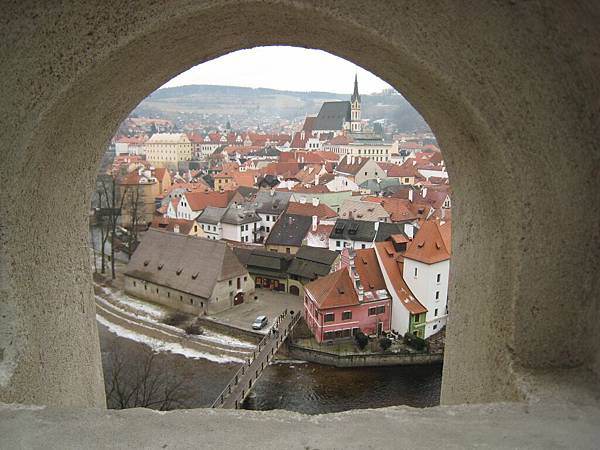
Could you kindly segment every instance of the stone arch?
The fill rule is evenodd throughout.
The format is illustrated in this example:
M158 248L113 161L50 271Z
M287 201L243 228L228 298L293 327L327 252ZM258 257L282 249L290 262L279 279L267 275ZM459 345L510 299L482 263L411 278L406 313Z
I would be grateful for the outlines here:
M74 3L71 10L38 7L25 2L6 10L5 40L0 44L2 141L3 147L0 250L1 310L11 327L0 334L0 400L28 403L91 406L104 404L98 344L86 243L86 212L96 167L101 154L118 123L145 96L173 76L195 64L243 47L280 44L320 48L358 63L395 86L418 108L439 138L452 180L456 213L448 337L442 398L445 403L515 399L520 396L515 369L584 365L598 370L599 343L592 324L599 311L596 297L599 235L595 222L598 212L597 191L593 182L598 172L597 164L588 164L594 149L597 112L588 99L597 93L598 82L589 80L599 65L596 53L598 7L573 6L569 11L550 2L475 4L463 7L450 0L434 4L399 2L378 7L359 1L236 1L192 2L181 0L169 4L117 1L109 11L100 4ZM551 23L563 23L560 31L550 27Z

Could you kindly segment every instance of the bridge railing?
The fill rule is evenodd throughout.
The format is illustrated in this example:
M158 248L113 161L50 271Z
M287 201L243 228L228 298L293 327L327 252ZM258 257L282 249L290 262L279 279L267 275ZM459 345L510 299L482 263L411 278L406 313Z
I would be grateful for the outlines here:
M242 377L261 353L261 352L269 342L279 340L277 347L278 348L288 335L290 330L297 324L301 316L300 312L297 312L288 324L282 336L281 331L274 336L270 330L258 344L257 351L253 352L252 357L247 359L245 363L241 367L235 374L218 396L216 400L212 403L211 408L216 408L221 406L232 392L233 389L237 387ZM280 322L287 316L288 310L286 309L277 319L273 326L277 327ZM261 374L264 367L262 365L261 370Z

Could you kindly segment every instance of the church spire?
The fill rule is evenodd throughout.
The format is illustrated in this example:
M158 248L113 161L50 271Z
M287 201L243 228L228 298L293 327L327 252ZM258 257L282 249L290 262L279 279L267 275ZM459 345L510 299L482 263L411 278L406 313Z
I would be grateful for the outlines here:
M354 103L356 99L360 104L360 97L358 89L357 73L355 73L354 90L351 98L351 102Z

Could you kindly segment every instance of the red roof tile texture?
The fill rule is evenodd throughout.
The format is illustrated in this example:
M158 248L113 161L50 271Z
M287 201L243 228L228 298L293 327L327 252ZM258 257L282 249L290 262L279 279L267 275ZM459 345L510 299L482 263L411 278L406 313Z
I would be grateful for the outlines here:
M432 264L450 259L450 223L444 224L443 237L440 225L438 221L429 220L422 223L413 240L404 255L407 258L428 264Z
M321 220L329 219L337 217L337 213L332 209L328 206L322 203L316 206L311 203L288 202L287 213L292 214L307 216L317 216Z
M403 275L403 258L401 254L395 251L392 241L375 242L375 249L385 271L389 279L402 306L408 310L412 314L420 314L428 311L416 298L404 280ZM394 308L400 306L394 303Z

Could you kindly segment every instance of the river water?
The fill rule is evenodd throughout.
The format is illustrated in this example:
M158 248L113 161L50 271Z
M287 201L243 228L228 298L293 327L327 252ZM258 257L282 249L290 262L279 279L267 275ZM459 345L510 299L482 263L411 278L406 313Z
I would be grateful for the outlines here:
M254 393L244 404L244 408L260 410L282 409L309 414L328 413L360 408L375 408L396 405L407 405L417 407L427 407L439 404L442 371L441 365L423 366L405 366L370 368L338 368L294 361L285 361L269 365L255 386ZM181 394L185 401L182 407L189 408L208 407L238 369L238 365L214 363L203 359L190 359L179 355L161 352L156 357L156 364L169 369L172 376L184 381ZM105 376L110 376L110 356L117 348L129 359L134 360L145 345L115 335L98 323Z

